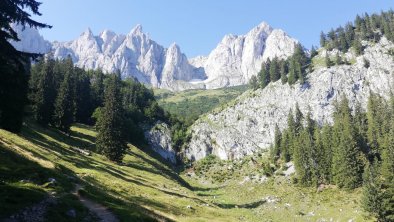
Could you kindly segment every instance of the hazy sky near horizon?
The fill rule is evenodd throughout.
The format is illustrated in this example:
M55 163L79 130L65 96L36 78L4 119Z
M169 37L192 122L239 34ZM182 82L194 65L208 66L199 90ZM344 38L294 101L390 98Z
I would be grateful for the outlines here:
M143 25L143 31L149 34L151 38L166 48L175 41L189 58L199 55L207 55L218 44L225 34L244 34L254 27L264 21L273 27L282 29L291 36L299 40L305 47L309 48L313 45L318 45L320 31L326 31L344 24L348 21L353 21L356 15L366 12L370 14L384 10L394 9L394 0L388 0L301 0L239 0L235 1L213 0L201 0L197 1L187 0L82 0L37 0L43 3L39 9L43 16L34 18L42 22L52 25L54 28L40 30L41 34L48 40L67 41L75 39L85 30L89 27L96 36L105 28L125 35L138 24Z

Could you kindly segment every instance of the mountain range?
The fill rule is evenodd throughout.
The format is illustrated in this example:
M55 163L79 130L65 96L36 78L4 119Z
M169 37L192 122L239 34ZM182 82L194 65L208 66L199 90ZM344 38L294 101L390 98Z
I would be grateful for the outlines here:
M42 37L37 30L27 27L23 29L19 26L14 26L21 40L20 42L13 42L14 46L19 50L23 51L45 53L51 54L55 59L63 59L70 56L75 64L79 67L87 69L101 69L106 72L115 72L119 70L123 78L133 77L144 83L156 88L163 88L178 91L190 89L212 89L246 84L252 76L257 74L263 61L274 57L285 58L293 54L294 48L298 41L290 37L283 31L279 29L275 29L263 22L244 35L226 35L213 51L208 55L188 59L177 44L173 43L167 49L150 38L148 34L144 33L141 25L136 26L127 35L117 34L109 30L105 30L96 36L89 28L81 34L77 39L65 42L49 42Z

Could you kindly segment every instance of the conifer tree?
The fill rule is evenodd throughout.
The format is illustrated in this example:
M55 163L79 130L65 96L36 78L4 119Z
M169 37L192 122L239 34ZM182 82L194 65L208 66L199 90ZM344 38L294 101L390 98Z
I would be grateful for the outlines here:
M257 90L259 87L258 80L256 76L252 76L250 80L249 79L249 84L250 88L254 89L252 90Z
M303 123L302 125L303 119L303 115L299 107L298 103L296 103L295 112L295 119L294 121L295 131L294 131L296 136L298 136L302 130L303 128Z
M289 162L291 158L290 150L292 147L292 143L291 138L293 138L290 134L288 130L285 130L282 135L281 139L280 150L281 154L280 152L281 159L285 162Z
M287 78L287 65L286 61L282 60L281 59L280 66L280 72L281 80L282 84L283 84L287 83L288 79Z
M321 47L325 47L326 45L326 37L323 31L322 33L321 31L320 36L320 45Z
M98 133L97 138L96 144L98 151L105 155L109 160L116 162L121 162L125 153L127 148L126 137L124 134L125 130L124 124L125 120L124 111L122 105L121 84L120 75L114 75L114 74L109 77L109 81L105 93L104 106L102 109L101 118L97 122Z
M382 207L382 197L380 180L378 163L379 162L375 161L371 164L367 164L363 177L364 182L363 183L364 187L363 188L362 205L363 209L370 213L372 215L377 218L381 215Z
M355 132L350 108L349 107L349 103L347 97L342 97L342 100L337 108L334 118L334 132L333 136L336 137L336 144L334 145L333 156L333 163L332 168L333 178L334 182L340 187L348 188L352 189L358 187L362 180L363 161L359 146L359 144L357 144L357 140Z
M270 76L270 81L273 82L277 82L275 81L279 80L280 76L278 60L279 59L275 58L271 61L270 66L269 72Z
M312 45L311 50L311 58L316 57L314 56L318 55L318 53L315 47Z
M355 53L357 56L361 55L363 51L363 47L360 40L357 37L353 42L353 46Z
M270 81L270 72L269 74L270 66L270 61L269 59L265 62L263 62L262 67L262 68L259 74L260 80L260 85L263 90L269 83Z
M300 134L295 141L293 155L294 160L294 164L296 171L297 177L301 185L310 185L312 180L311 161L311 152L313 144L313 143L312 139L307 131L307 129L304 129Z
M73 64L70 58L63 62L63 68L65 69L65 73L64 78L61 84L55 103L55 109L53 118L55 126L64 132L68 133L72 123L74 122L75 112L75 104L73 92Z
M331 63L330 59L328 55L328 53L326 53L324 63L325 61L325 65L328 69L329 68L331 67Z
M297 81L296 76L296 63L294 59L290 59L289 71L288 78L288 82L291 86L292 85Z
M57 91L55 87L54 81L55 75L53 70L55 60L49 59L46 61L43 60L36 64L32 71L32 75L30 83L31 92L30 95L30 99L32 103L32 107L33 115L34 119L40 124L45 126L49 124L54 113L54 105L56 97Z
M368 126L367 133L368 143L373 155L375 155L381 152L382 142L383 137L382 128L384 124L384 122L386 122L384 118L382 118L384 115L384 110L386 110L383 99L377 95L371 92L369 98L368 97L367 111L368 109L367 116Z
M381 208L381 212L378 218L382 221L394 221L394 115L391 121L391 128L386 138L385 149L382 156L382 165L381 169L382 183L381 197L382 201Z
M274 140L272 156L276 159L280 156L281 150L281 145L282 135L280 130L277 124L275 126L274 136Z
M319 182L322 183L327 184L331 183L332 177L331 169L332 165L332 140L331 142L332 135L331 130L331 126L325 125L322 129L320 134L320 131L316 133L317 154L316 157L318 164L317 170L318 168Z
M12 29L12 24L18 24L24 27L29 26L35 28L50 28L50 26L36 21L31 18L32 15L41 15L39 9L40 3L33 0L16 1L10 0L2 0L0 6L0 80L0 128L15 132L19 131L22 125L24 112L24 107L27 101L28 83L28 79L30 68L30 59L39 56L35 54L26 53L16 50L10 42L20 40L16 32Z

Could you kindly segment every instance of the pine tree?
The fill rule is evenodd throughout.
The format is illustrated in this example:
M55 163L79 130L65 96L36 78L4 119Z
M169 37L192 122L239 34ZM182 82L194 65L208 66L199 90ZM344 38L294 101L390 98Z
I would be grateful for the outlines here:
M105 76L103 72L99 69L94 71L93 71L91 75L92 75L92 84L91 88L92 94L92 98L94 105L94 107L99 107L103 106L104 98L104 88L105 88L104 84Z
M17 34L12 28L12 24L18 24L24 26L22 27L29 26L35 28L51 28L48 25L37 22L31 18L31 15L41 15L38 10L41 3L31 0L18 1L8 0L2 0L0 6L0 80L0 128L15 132L19 131L22 125L24 112L24 107L27 101L28 83L28 79L30 68L30 59L39 56L36 54L25 53L15 49L9 41L19 41Z
M295 112L295 118L294 123L295 129L294 131L296 136L298 136L302 130L303 128L303 123L302 125L303 119L303 115L299 107L298 103L296 103Z
M318 174L320 179L319 182L322 183L327 184L331 183L332 177L331 171L332 165L332 142L331 137L332 139L331 127L327 125L324 125L320 134L319 131L316 136L317 152L316 158L318 162Z
M363 181L364 188L363 186L362 206L364 210L368 212L375 217L379 218L381 214L382 208L382 197L380 179L378 168L378 162L376 161L375 160L373 164L367 164L363 177L364 183Z
M296 66L295 61L294 59L290 59L289 71L288 78L288 82L291 86L292 85L297 81L296 76Z
M368 111L367 116L368 126L367 133L368 143L373 155L378 155L381 151L383 135L383 130L382 128L384 124L385 120L383 116L384 116L384 110L386 110L383 99L377 95L371 92L368 100L367 109Z
M329 68L331 67L331 63L330 59L328 55L328 53L326 53L324 63L325 61L325 65L328 69Z
M273 158L276 159L280 156L281 151L281 147L282 135L280 130L277 124L275 126L274 137L274 141L272 153Z
M55 126L64 132L69 133L71 125L74 121L75 113L75 102L73 92L73 64L70 57L63 62L63 67L65 71L65 75L60 87L55 103L55 110L53 118Z
M287 65L286 61L282 60L280 62L280 72L281 80L282 84L283 84L287 83L288 79L287 78Z
M334 141L333 160L332 170L334 183L341 187L348 188L352 189L358 187L362 180L362 176L363 164L362 157L359 146L356 136L348 100L346 97L342 97L342 100L337 108L334 118L334 131L333 136L336 137L336 141Z
M312 45L311 50L311 58L316 57L314 56L318 55L318 53L315 47Z
M125 129L124 124L125 120L124 111L122 105L121 84L120 75L110 75L108 85L106 89L105 94L104 106L102 109L101 118L97 122L98 133L97 138L96 144L98 151L105 155L109 160L116 162L121 162L125 153L127 149L126 136L124 135Z
M249 79L249 84L250 88L254 89L252 90L257 90L259 87L257 76L252 76L250 80Z
M312 180L311 152L313 144L313 143L312 139L307 131L307 129L304 129L297 138L295 143L294 144L294 152L293 156L294 160L294 165L295 167L298 180L302 185L310 185Z
M281 159L285 162L289 162L291 158L290 149L292 149L292 143L291 139L292 137L287 129L282 134L281 142L280 147L281 155Z
M271 63L269 59L265 62L263 62L262 67L262 68L259 74L260 80L260 85L263 90L270 82L270 72L269 74L270 67L270 63Z
M277 82L275 81L279 80L280 76L278 60L279 59L275 58L271 61L269 72L270 76L270 81L273 82Z
M95 108L93 99L92 99L90 79L86 71L82 70L83 69L76 68L75 70L76 74L74 78L74 92L73 94L78 96L75 96L75 105L76 109L75 114L75 120L80 123L88 124L91 123L91 116Z
M382 193L381 197L382 201L381 209L381 213L378 218L382 221L394 221L394 116L392 116L391 124L391 128L386 138L385 149L383 152L382 159L381 176L382 174ZM394 110L391 111L394 112Z
M360 40L356 38L353 42L353 46L355 53L357 56L362 55L363 51L363 47Z
M32 75L30 83L31 92L30 94L30 98L32 105L33 116L36 121L40 124L45 126L49 124L54 113L54 105L56 97L57 90L54 85L54 69L53 71L55 60L49 59L46 61L42 60L42 61L36 64L32 71Z
M320 45L321 47L325 47L326 45L326 36L323 31L322 33L321 31L320 38Z

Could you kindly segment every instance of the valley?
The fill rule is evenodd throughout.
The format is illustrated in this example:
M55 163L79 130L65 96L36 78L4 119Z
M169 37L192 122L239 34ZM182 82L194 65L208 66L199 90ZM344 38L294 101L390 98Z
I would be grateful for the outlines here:
M126 34L118 34L103 27L105 21L113 21L119 26L129 20L106 17L107 13L98 13L94 10L120 6L106 3L84 5L83 16L94 15L104 19L89 23L94 27L69 40L49 40L40 34L42 29L52 29L50 22L67 19L53 17L46 23L39 23L41 3L34 0L4 0L0 5L0 135L0 222L98 222L161 221L202 222L316 221L321 222L348 221L394 222L394 10L357 14L352 7L347 9L355 21L341 23L329 13L326 21L338 28L321 31L319 45L308 48L281 29L272 27L261 19L262 13L248 13L255 8L249 7L247 15L255 18L253 26L247 27L247 19L230 22L234 15L221 7L211 15L217 17L201 27L185 18L168 21L168 17L193 14L202 5L195 5L182 11L159 2L141 7L150 10L140 14L129 11L115 15L125 18L129 16L146 17L149 29L153 24L160 33L153 36L161 41L171 35L183 39L182 44L192 42L196 53L200 47L214 47L202 54L187 57L176 42L167 47L155 40L138 24ZM312 24L308 16L307 24L292 24L289 34L298 29L310 35L312 28L326 27L326 23ZM76 27L61 31L66 26L63 22L54 29L58 37L74 30L83 21L68 17ZM152 24L151 20L170 8L176 9ZM214 25L220 14L227 15L226 24ZM274 11L274 24L288 14ZM62 3L50 1L53 7L49 12L62 12L57 9ZM87 1L80 2L71 10L76 13ZM292 2L280 7L299 7L298 3ZM242 34L226 34L229 27ZM300 13L289 12L296 20L301 18ZM124 2L128 7L146 3ZM164 21L169 22L176 32L164 25ZM208 35L219 44L208 43ZM206 19L199 14L192 21ZM185 31L189 32L187 38L180 33ZM235 7L233 1L225 6ZM94 34L99 29L104 31Z
M160 158L143 148L130 145L122 165L113 164L89 148L95 139L96 133L93 128L78 124L73 126L70 138L55 129L45 129L28 121L20 136L1 130L0 159L0 171L2 176L0 205L8 208L0 210L0 218L8 218L13 215L23 214L24 208L39 202L51 196L56 200L56 204L48 206L43 217L50 221L80 221L87 218L94 219L72 194L75 184L82 185L79 193L88 199L106 206L121 221L265 221L279 221L294 217L294 221L316 220L325 221L342 219L358 221L363 219L365 215L359 207L360 197L360 190L350 191L341 191L334 187L330 187L319 192L312 188L304 188L291 185L290 178L279 174L262 182L250 178L257 174L251 167L259 168L259 164L264 163L264 157L257 158L257 163L250 158L237 163L214 161L205 166L197 166L198 169L204 168L197 177L192 168L178 173L180 169L175 169L163 163ZM236 176L228 180L221 180L223 175L215 176L215 169L229 169L231 165ZM76 151L75 148L87 149L92 155L86 156ZM57 183L47 186L49 177L55 179ZM70 209L75 211L75 217L67 216ZM203 172L206 176L201 176Z

